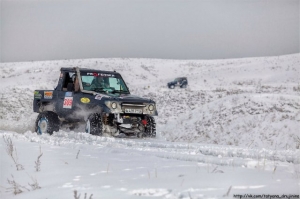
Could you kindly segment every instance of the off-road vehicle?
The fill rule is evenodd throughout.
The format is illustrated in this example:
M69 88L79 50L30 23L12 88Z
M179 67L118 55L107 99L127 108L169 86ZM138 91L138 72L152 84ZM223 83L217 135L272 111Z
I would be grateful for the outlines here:
M168 83L167 84L168 88L173 89L177 86L181 88L186 88L188 84L187 78L185 77L177 77L179 78L174 78L176 79Z
M51 134L55 131L59 131L60 127L65 125L74 128L81 123L85 123L85 131L91 134L100 136L105 133L116 136L122 133L128 135L134 135L140 137L156 137L156 124L153 116L157 116L156 104L153 100L131 95L128 88L121 75L116 72L79 68L61 68L61 72L59 78L57 87L53 90L34 90L33 111L39 113L36 120L35 127L35 131L39 134L47 133Z

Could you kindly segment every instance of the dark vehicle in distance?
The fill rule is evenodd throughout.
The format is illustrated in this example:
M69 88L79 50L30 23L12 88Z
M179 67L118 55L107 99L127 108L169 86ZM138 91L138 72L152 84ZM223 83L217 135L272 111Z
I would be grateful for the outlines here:
M168 88L173 89L177 86L178 87L182 88L186 88L188 84L187 78L185 77L177 77L179 78L174 78L176 79L172 81L167 84Z
M156 124L153 116L157 116L156 104L153 100L131 95L127 86L120 74L114 71L107 71L88 69L82 69L78 68L61 68L61 72L59 78L57 87L53 90L34 90L33 111L39 113L35 125L35 131L39 134L47 133L51 134L55 131L59 131L60 127L65 125L73 129L81 123L85 123L85 131L91 134L100 136L106 133L116 137L121 133L128 135L134 135L140 137L156 137Z

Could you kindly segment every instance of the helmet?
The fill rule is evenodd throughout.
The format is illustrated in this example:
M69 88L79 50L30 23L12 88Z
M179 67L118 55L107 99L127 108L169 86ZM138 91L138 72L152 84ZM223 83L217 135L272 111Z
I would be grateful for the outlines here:
M104 79L101 77L97 77L96 79L97 83L104 84Z

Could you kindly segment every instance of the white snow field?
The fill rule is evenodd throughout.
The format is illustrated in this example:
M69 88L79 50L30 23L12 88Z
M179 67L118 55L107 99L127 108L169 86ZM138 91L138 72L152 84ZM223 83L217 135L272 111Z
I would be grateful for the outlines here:
M1 156L0 175L0 199L61 199L72 198L76 199L161 198L171 199L180 198L194 199L209 198L299 198L300 188L300 54L271 57L213 60L171 60L149 59L95 59L48 61L16 63L0 63L0 152ZM159 115L155 118L157 122L157 137L141 139L130 137L117 138L92 136L83 132L81 128L75 130L63 129L51 135L37 135L34 131L34 125L37 114L32 111L33 90L38 89L53 89L57 83L61 67L78 67L105 70L115 70L121 73L132 94L150 98L156 101ZM166 83L179 76L187 76L189 83L188 89L168 89Z

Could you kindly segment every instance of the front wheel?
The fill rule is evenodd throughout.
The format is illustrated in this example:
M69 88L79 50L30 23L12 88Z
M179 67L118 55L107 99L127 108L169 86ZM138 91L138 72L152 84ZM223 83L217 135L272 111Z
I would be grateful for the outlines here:
M155 117L150 116L146 116L146 118L145 118L147 122L145 129L145 136L148 137L156 137L156 124L154 118Z
M60 122L57 114L56 113L47 111L48 112L43 112L39 114L36 120L35 125L35 132L36 132L41 135L46 133L52 135L54 131L58 132L59 130Z
M182 88L186 88L187 86L188 85L184 84L180 87Z
M95 114L91 114L88 118L86 122L86 126L85 129L86 133L88 133L94 135L102 136L103 132L103 126L101 116L100 114L93 113Z

